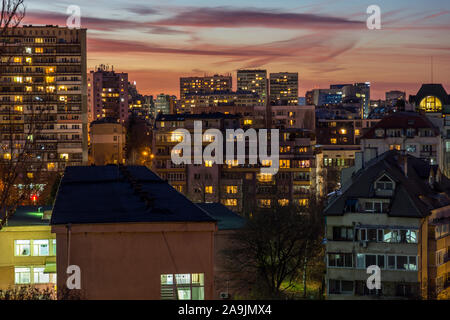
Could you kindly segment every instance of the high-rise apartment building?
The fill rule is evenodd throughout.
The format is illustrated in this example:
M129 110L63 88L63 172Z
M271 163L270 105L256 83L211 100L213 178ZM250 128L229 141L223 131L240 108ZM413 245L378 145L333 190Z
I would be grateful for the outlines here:
M192 94L210 94L218 92L232 92L232 75L212 75L214 76L194 77L180 77L180 100L183 100L187 95Z
M1 40L5 45L0 52L1 57L0 84L1 82L0 99L1 125L0 138L2 148L0 152L3 159L14 159L28 146L32 145L26 152L31 155L33 164L29 166L31 171L41 169L45 171L62 171L67 165L80 165L88 161L87 147L86 40L86 30L52 26L24 26L19 28L9 29Z
M270 73L270 105L298 105L298 73L293 73L284 72L280 73Z
M95 71L91 71L88 77L88 117L90 122L104 118L110 118L119 120L123 124L128 118L129 101L128 92L128 73L117 73L112 69L104 65L100 65Z
M266 70L237 70L237 91L249 91L258 95L259 99L259 104L266 105L268 89L267 72Z

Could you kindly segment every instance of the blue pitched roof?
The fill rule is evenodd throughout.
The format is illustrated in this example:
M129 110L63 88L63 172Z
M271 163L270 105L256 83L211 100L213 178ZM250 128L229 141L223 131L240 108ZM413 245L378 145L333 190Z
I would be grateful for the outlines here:
M134 166L120 167L119 166L79 166L67 167L59 188L53 210L51 224L54 225L71 223L75 224L90 223L120 223L143 222L216 222L211 217L150 170L143 166Z
M218 230L232 230L241 229L245 225L246 221L245 219L232 211L225 206L220 203L201 203L197 205L206 211L213 218L218 221Z

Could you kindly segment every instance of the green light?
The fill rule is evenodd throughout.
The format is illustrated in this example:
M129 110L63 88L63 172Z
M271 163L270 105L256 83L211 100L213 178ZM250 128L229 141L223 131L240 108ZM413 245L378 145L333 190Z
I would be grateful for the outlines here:
M31 216L38 217L42 218L43 216L43 212L27 212L27 215Z

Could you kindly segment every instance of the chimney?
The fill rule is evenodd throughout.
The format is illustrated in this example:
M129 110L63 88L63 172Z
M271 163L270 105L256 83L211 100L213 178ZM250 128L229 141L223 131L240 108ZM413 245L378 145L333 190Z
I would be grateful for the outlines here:
M408 177L408 156L406 154L402 154L398 156L398 163L403 172L406 177Z

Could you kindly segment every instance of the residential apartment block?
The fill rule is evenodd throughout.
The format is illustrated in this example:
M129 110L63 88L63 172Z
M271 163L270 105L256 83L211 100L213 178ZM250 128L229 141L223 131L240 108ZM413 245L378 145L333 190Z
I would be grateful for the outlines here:
M111 70L108 66L101 65L88 75L88 115L89 123L102 118L111 118L124 123L128 119L129 111L128 82L128 73L116 73L112 66Z
M361 137L361 146L363 150L367 148L376 149L379 155L387 151L392 150L405 151L406 153L426 161L433 165L439 165L442 169L442 142L439 128L435 127L433 123L424 115L413 112L397 112L385 117Z
M174 146L182 141L182 137L173 132L181 127L193 133L194 121L201 121L203 132L210 128L218 129L224 133L226 129L246 129L254 125L245 122L240 115L224 114L216 114L162 115L156 119L154 133L153 148L155 155L153 168L160 177L169 181L172 186L195 202L220 202L235 212L249 214L254 208L272 207L277 202L283 205L291 204L306 205L311 191L320 185L321 155L314 147L315 141L311 131L306 129L286 128L280 130L279 152L280 156L278 173L274 175L261 173L261 167L271 165L270 163L246 164L238 164L236 160L220 164L205 162L201 164L174 164L171 159L171 151ZM214 141L205 135L203 143L203 147ZM246 148L248 156L248 145Z
M258 103L265 106L268 98L268 87L267 70L237 70L237 91L247 91L258 94L259 99Z
M298 96L299 98L298 89L299 84L298 79L298 73L280 72L282 73L270 73L270 105L298 105Z
M409 155L404 155L394 150L376 157L365 151L364 157L358 157L355 167L348 169L354 173L344 182L340 192L330 200L324 212L326 223L326 266L327 299L394 299L417 298L421 296L419 272L421 260L429 254L419 249L424 236L421 230L423 220L435 209L448 205L434 200L443 191L448 192L448 181L443 177L435 181L437 166L432 166L427 162ZM380 269L381 289L369 289L366 282L369 276L366 269L370 266L378 266Z
M25 26L7 30L3 39L5 46L1 54L0 77L0 111L2 115L0 121L0 140L3 147L0 151L2 158L7 159L16 157L26 145L32 144L33 163L29 170L62 171L69 165L79 165L87 163L87 131L86 56L86 30L52 26Z

